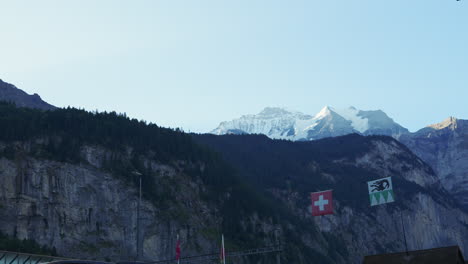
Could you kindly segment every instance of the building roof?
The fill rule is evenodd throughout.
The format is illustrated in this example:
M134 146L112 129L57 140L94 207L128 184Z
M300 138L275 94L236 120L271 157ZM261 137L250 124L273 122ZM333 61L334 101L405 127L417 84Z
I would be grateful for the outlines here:
M464 261L464 260L460 250L458 246L452 246L448 247L445 247L414 251L385 254L368 256L364 257L363 264L443 264L459 264L468 263Z

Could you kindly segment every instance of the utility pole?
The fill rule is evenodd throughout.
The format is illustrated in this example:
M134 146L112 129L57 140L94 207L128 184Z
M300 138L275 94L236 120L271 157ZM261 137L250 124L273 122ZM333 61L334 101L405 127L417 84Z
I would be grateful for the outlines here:
M280 230L279 228L277 229L275 229L275 236L276 244L280 249L281 247L280 240L279 236ZM281 251L278 251L276 255L276 264L281 264L280 261L280 255Z
M140 256L140 208L142 193L142 177L141 179L142 174L140 172L136 171L132 172L132 174L139 177L139 197L137 205L137 216L136 238L136 261L138 261Z
M225 248L224 245L224 236L222 233L222 254L221 252L222 256L222 264L226 264Z
M407 256L409 255L408 251L408 247L407 242L405 231L403 219L403 216L401 211L400 209L400 214L402 226L404 239L405 245L406 254Z

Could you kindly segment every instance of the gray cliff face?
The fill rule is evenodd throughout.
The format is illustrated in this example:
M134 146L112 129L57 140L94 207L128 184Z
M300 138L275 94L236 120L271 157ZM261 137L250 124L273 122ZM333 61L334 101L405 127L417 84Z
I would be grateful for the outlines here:
M321 234L330 235L337 235L342 246L346 249L348 256L343 259L336 258L338 263L361 263L364 256L369 255L405 251L402 221L404 226L409 250L417 250L454 245L459 245L465 255L468 251L468 245L465 239L468 234L468 215L462 212L457 208L435 200L429 195L420 192L415 194L411 200L405 201L404 206L396 204L389 204L373 207L366 212L347 206L342 206L339 201L334 201L335 214L322 217L315 217L310 220L318 227ZM306 218L311 218L309 210L298 209L296 213ZM305 234L303 236L304 243L314 247L314 241ZM288 194L283 197L291 203L298 202L294 198L294 194ZM320 241L326 245L328 241ZM323 247L318 247L318 250L323 250Z
M0 158L0 230L21 239L32 239L57 249L58 254L64 256L85 259L133 260L136 255L136 226L137 190L127 183L100 169L100 164L107 151L98 148L85 147L82 154L88 159L89 165L66 163L34 158L29 156L18 156L13 159ZM201 201L199 192L204 189L194 181L189 179L175 167L152 163L152 169L159 172L159 181L177 181L178 194L170 207L163 210L143 198L141 205L140 254L145 260L162 260L174 258L176 234L179 233L182 241L191 241L183 244L185 255L203 252L216 252L218 246L202 234L204 229L211 230L219 224L213 213L214 209ZM190 219L184 219L182 213L187 214ZM183 223L190 221L190 227Z
M363 256L387 252L400 252L405 250L404 243L402 221L405 229L409 250L417 250L443 246L458 245L462 248L464 254L468 254L468 243L465 239L468 235L468 214L460 210L454 203L439 196L441 189L432 194L425 192L418 191L412 194L409 201L402 197L396 197L396 202L368 208L367 210L358 210L352 207L344 205L339 201L335 201L335 214L321 218L317 217L312 219L319 228L321 232L329 234L340 234L340 239L349 253L349 263L362 263ZM374 151L357 158L353 163L376 172L384 177L390 176L394 179L402 177L421 186L431 186L437 179L427 165L415 166L404 162L400 164L396 163L396 156L409 155L395 144L385 144L376 140ZM350 161L340 160L335 162L350 164ZM395 191L399 193L398 184L394 185ZM302 210L303 216L310 213L306 210ZM380 165L376 165L375 159L380 160ZM393 166L392 170L387 169Z
M406 145L417 155L434 169L443 187L450 193L468 210L468 121L458 119L451 117L440 123L426 127L412 134L406 135L399 139Z
M459 245L466 255L468 248L465 239L468 234L466 227L468 223L468 218L466 214L461 213L458 209L441 204L428 195L418 193L407 203L410 207L402 209L391 204L383 205L373 208L371 214L359 212L349 207L336 205L337 214L319 219L314 219L315 223L319 226L321 231L330 234L341 234L343 244L347 245L347 249L350 254L350 263L362 263L362 258L366 255L388 252L400 252L405 251L402 221L403 222L409 250L418 250L444 246Z
M378 141L373 141L374 147L372 151L358 158L354 162L357 166L371 170L384 177L392 176L395 181L401 177L429 190L429 192L416 191L407 197L396 197L396 202L372 207L365 211L356 210L348 206L341 206L338 202L337 207L338 213L326 219L324 223L320 224L318 219L314 219L323 232L338 233L343 234L343 239L354 257L354 263L361 263L363 254L370 254L381 253L383 247L388 252L404 251L402 220L405 228L409 250L417 250L442 246L459 245L466 255L468 251L468 243L465 239L468 235L468 214L459 209L452 199L445 194L442 189L433 185L437 182L437 177L428 166L419 160L417 164L411 164L412 154L404 150L395 142L385 143ZM398 182L393 183L395 192L401 192ZM350 162L341 160L336 162Z
M15 104L20 107L26 107L44 110L51 110L55 109L55 107L43 101L38 94L29 95L23 91L15 87L14 85L4 82L0 78L0 101L4 101L16 103Z
M388 143L384 143L380 141L373 141L374 150L358 158L355 162L358 166L378 171L381 177L389 177L393 175L397 172L399 176L426 188L431 186L438 182L438 179L429 166L421 160L416 158L411 152L402 150L401 143L397 143L395 140Z

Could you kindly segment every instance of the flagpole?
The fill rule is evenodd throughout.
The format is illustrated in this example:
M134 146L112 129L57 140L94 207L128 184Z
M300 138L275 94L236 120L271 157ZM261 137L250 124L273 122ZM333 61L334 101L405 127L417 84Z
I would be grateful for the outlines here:
M224 240L224 236L222 233L222 246L223 260L223 264L226 264L225 257L225 253Z
M404 225L403 218L401 210L400 211L400 215L402 226L404 239L405 245L406 255L409 255L408 250L407 240L406 237Z
M180 251L180 249L179 234L178 235L177 233L177 244L179 248ZM180 264L180 256L177 256L177 264Z

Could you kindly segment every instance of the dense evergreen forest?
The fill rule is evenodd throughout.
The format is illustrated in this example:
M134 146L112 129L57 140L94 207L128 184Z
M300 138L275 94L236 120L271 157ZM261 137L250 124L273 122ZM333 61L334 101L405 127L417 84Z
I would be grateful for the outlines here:
M190 136L177 129L162 128L154 124L147 124L146 122L128 118L125 114L118 114L114 112L93 113L73 108L59 109L52 111L42 111L26 108L17 108L13 105L8 103L0 103L0 141L22 141L40 138L60 137L60 144L50 140L49 152L59 158L70 161L77 161L80 147L84 144L97 144L110 149L122 150L127 146L134 148L135 152L142 153L151 150L160 161L170 161L175 159L192 161L208 159L211 153L195 146Z

